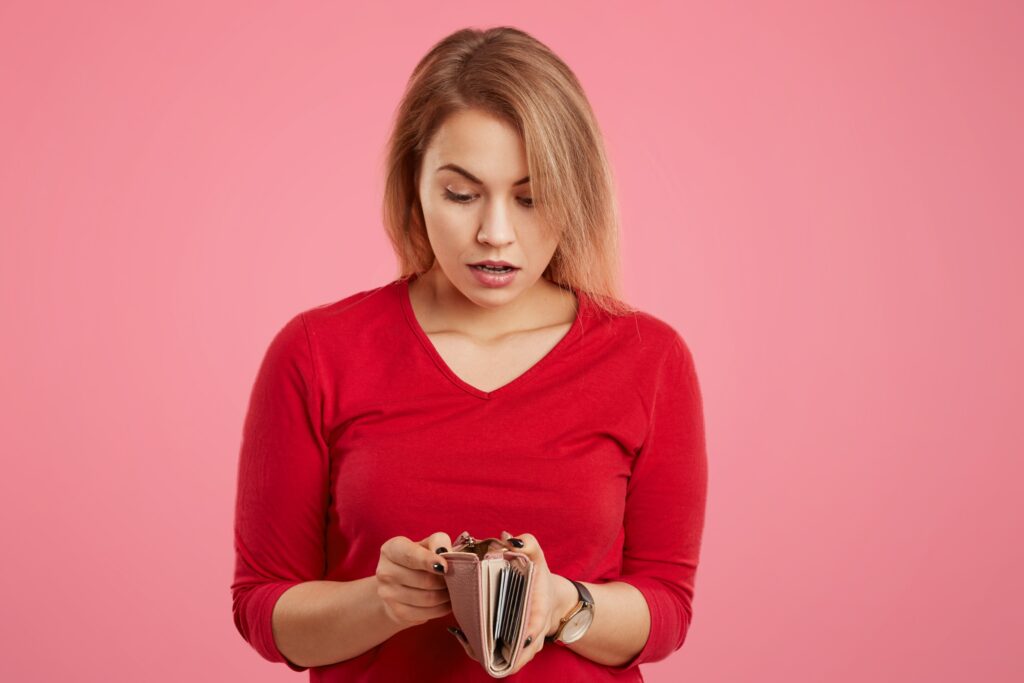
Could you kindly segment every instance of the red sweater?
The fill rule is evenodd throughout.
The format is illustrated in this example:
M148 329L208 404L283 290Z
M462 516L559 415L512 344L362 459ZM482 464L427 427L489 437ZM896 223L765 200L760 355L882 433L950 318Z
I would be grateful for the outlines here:
M303 672L280 653L271 634L271 613L277 598L292 585L311 580L348 581L374 575L383 542L399 534L417 540L440 530L454 538L465 529L478 538L530 532L539 539L551 572L589 583L628 582L645 597L651 616L651 632L640 654L621 666L608 667L555 644L547 644L514 678L526 681L643 681L638 664L662 660L681 647L691 622L695 580L704 521L707 475L702 398L689 348L672 326L645 312L614 318L603 314L578 290L579 310L570 331L547 355L521 375L494 391L484 392L461 380L445 363L413 315L406 278L297 314L273 337L254 382L243 431L238 474L235 527L236 570L232 586L234 622L242 637L264 658ZM451 614L404 630L359 656L329 666L309 668L311 681L491 681L481 665L470 658L446 627L457 623Z

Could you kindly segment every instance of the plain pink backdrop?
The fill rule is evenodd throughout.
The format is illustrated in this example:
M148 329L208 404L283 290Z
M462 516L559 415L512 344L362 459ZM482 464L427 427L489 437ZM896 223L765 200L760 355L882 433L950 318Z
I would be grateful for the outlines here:
M710 469L709 507L691 631L681 652L644 670L649 681L1022 681L1022 559L1022 250L1024 13L1017 2L515 3L514 8L435 2L349 8L347 3L57 3L34 0L0 3L0 285L2 292L3 609L0 678L8 680L306 680L260 658L236 633L231 617L232 515L241 423L257 365L273 334L294 312L393 280L396 270L380 224L381 157L392 114L413 65L437 39L462 26L514 25L548 43L578 74L604 127L621 194L627 299L678 327L694 352L705 400Z

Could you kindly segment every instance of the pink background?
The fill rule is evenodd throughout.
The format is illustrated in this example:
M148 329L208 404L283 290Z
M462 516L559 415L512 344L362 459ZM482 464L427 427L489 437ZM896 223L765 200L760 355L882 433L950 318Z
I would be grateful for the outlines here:
M295 312L392 280L395 265L380 225L381 158L390 119L410 70L433 42L460 26L516 25L532 33L563 57L583 82L607 136L623 206L627 298L678 327L695 354L705 398L710 465L709 506L692 629L681 652L644 670L649 681L1021 681L1022 561L1022 249L1024 12L1016 2L520 3L509 9L418 3L351 8L348 3L57 3L34 0L0 4L0 304L3 316L2 392L3 680L305 680L259 658L237 633L231 620L232 520L237 452L248 391L271 335Z

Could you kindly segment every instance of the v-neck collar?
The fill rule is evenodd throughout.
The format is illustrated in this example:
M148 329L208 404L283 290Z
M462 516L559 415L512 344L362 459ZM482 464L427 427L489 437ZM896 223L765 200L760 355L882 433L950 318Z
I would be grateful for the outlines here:
M567 333L541 358L519 375L503 385L491 391L484 391L468 383L455 373L444 360L418 321L411 303L409 284L418 278L418 273L397 280L396 292L399 297L402 310L412 332L439 370L455 385L467 393L480 399L489 400L509 393L555 360L581 333L583 313L587 303L586 295L574 287L570 287L577 299L577 308L576 315Z

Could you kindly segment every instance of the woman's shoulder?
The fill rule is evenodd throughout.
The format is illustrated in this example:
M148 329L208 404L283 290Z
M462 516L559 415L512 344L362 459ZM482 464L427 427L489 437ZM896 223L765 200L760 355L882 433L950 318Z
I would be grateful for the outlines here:
M650 311L636 308L616 322L622 329L616 337L620 340L620 350L631 372L634 384L644 397L644 401L651 401L654 394L666 388L672 391L691 391L691 381L696 375L695 359L689 343L677 323Z
M397 279L378 286L349 293L341 298L303 309L298 315L302 317L311 334L354 341L353 337L367 338L371 339L385 328L392 328L401 316L401 305L399 297L401 280Z
M649 310L634 307L631 311L620 315L606 318L616 337L624 347L631 348L645 356L666 354L680 351L686 356L690 356L690 350L685 338L677 325Z
M379 316L383 309L393 307L396 301L397 286L401 280L394 280L383 285L350 293L339 299L335 299L321 304L305 308L299 313L308 320L321 324L329 323L333 321L341 323L362 318Z
M373 340L380 333L381 328L394 326L396 317L400 312L396 286L401 281L395 280L383 285L353 292L327 302L297 309L280 326L278 336L298 344L304 337L306 342L314 345L323 340L341 340L350 345L361 339Z

